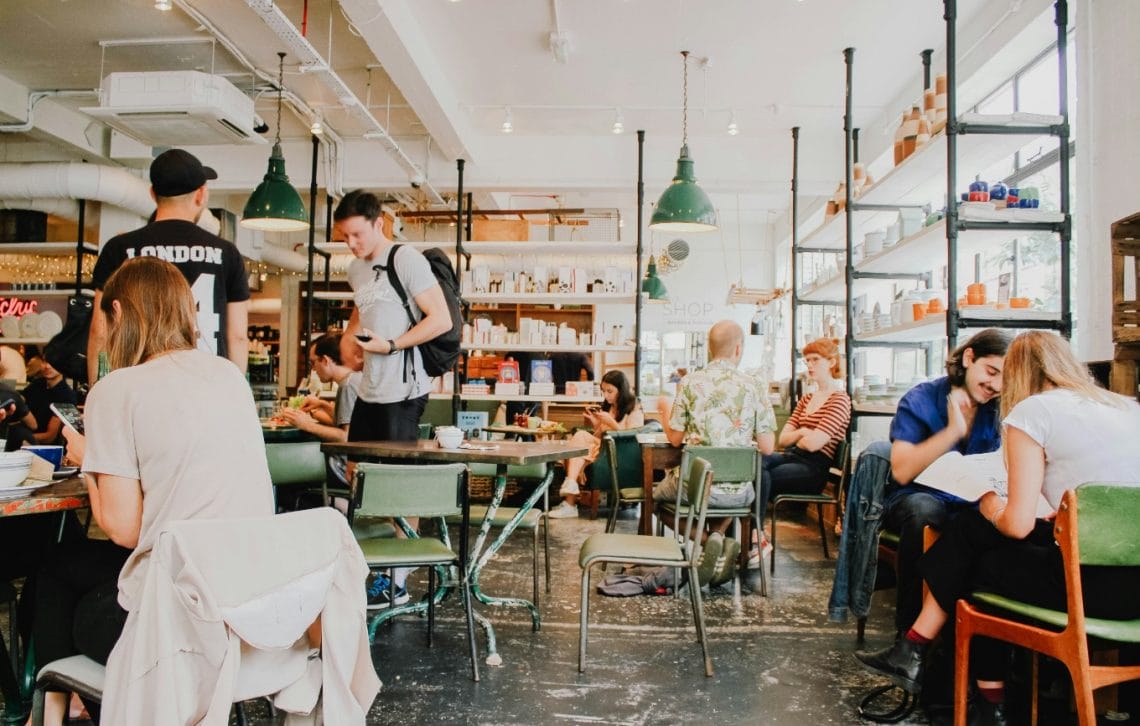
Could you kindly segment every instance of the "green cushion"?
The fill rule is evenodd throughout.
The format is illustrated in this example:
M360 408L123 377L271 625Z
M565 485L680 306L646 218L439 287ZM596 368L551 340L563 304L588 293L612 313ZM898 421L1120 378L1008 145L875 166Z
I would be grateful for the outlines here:
M644 489L641 487L624 487L619 489L619 493L621 500L626 502L633 501L642 501L644 498Z
M971 600L994 607L1061 629L1067 625L1068 617L1067 612L1054 610L1032 605L991 593L977 592L971 595ZM1086 617L1086 631L1088 635L1103 639L1121 642L1140 643L1140 619L1130 620L1112 620Z
M709 507L707 514L709 518L728 517L748 517L755 513L751 507L727 508L721 508ZM672 514L676 508L673 502L658 502L657 506L659 510ZM686 504L681 504L679 510L680 517L688 514L690 507Z
M536 464L518 465L507 465L507 477L531 479L543 479L546 475L547 471L545 462ZM471 475L495 476L497 469L496 464L476 463L469 463L468 467Z
M1136 523L1140 517L1140 487L1134 487L1096 483L1086 483L1076 488L1079 525L1078 529L1080 561L1082 565L1115 566L1140 566L1140 538L1135 537Z
M492 527L502 528L512 519L519 510L511 507L499 507L491 523ZM538 525L542 516L542 512L536 509L531 509L519 522L517 529L534 530ZM475 528L484 520L488 507L481 505L471 505L470 510L470 525ZM445 519L450 524L460 524L462 515L451 515Z
M370 539L358 541L367 563L371 567L382 566L421 565L448 563L458 560L457 554L437 539L430 537L411 539Z
M836 503L837 499L829 494L821 493L819 494L787 494L775 496L774 501L785 501L825 503Z
M579 560L580 567L586 567L596 560L622 561L639 560L654 560L660 564L684 564L688 561L680 546L670 537L663 537L629 534L607 533L597 533L588 537L580 549Z
M359 540L387 538L394 538L396 535L396 527L389 520L369 517L355 517L352 526L352 530L355 538Z

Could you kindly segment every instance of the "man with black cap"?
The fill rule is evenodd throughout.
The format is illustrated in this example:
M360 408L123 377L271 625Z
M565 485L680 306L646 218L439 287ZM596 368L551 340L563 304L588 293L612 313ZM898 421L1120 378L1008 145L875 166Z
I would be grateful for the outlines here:
M96 381L99 352L105 349L107 325L100 308L103 287L110 276L125 260L138 256L155 256L173 263L188 280L198 307L199 348L232 360L243 372L247 369L248 347L247 331L249 290L246 270L239 251L233 244L199 227L197 222L208 204L207 181L218 178L215 171L184 150L171 148L155 158L150 167L151 194L156 204L155 216L144 228L112 237L102 248L93 272L95 299L87 351L88 381Z

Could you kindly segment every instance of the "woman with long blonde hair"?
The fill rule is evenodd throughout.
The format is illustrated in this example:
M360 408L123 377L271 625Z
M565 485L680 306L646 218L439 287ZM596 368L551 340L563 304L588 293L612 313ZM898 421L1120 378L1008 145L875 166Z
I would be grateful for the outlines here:
M84 413L85 436L67 430L69 461L83 468L93 517L110 540L84 540L61 550L39 572L33 627L39 666L79 652L105 664L129 614L138 605L152 547L164 525L175 520L259 517L273 514L272 492L261 431L249 384L234 363L198 349L195 303L185 277L171 264L151 256L127 260L107 281L100 303L109 323L108 355L113 370L91 388ZM44 723L62 723L65 693L48 693Z
M1008 500L990 492L980 500L978 509L964 512L952 520L933 547L920 559L920 570L929 587L921 613L905 636L884 652L858 655L864 664L914 693L920 688L928 642L938 634L958 600L978 589L1062 611L1067 605L1061 552L1054 542L1052 517L1037 518L1042 496L1055 514L1064 492L1090 480L1140 487L1140 447L1136 447L1136 434L1140 429L1140 404L1098 387L1071 349L1068 341L1053 333L1037 331L1020 334L1011 344L1005 358L1002 387L1003 446L1008 476ZM1091 617L1130 619L1140 617L1140 577L1134 568L1082 567L1082 582L1086 613ZM982 638L974 646L981 723L1005 723L1003 645Z

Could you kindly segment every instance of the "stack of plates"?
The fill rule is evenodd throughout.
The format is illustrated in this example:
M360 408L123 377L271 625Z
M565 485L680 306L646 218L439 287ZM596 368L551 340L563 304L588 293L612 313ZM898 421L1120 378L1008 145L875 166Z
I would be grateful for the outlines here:
M20 450L0 454L0 498L9 498L4 495L19 496L24 489L21 485L26 478L31 467L34 455L30 452Z

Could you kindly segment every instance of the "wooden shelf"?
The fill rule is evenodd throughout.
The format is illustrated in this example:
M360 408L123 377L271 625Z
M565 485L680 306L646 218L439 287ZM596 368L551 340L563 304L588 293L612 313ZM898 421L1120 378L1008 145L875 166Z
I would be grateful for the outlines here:
M66 256L75 254L77 247L77 242L18 242L0 243L0 254L11 255L23 254L34 255ZM83 243L84 253L93 254L98 254L99 250L97 245L90 243Z
M894 415L897 409L897 404L875 403L856 403L852 406L856 414L876 415Z
M637 295L633 293L601 293L567 294L557 293L541 294L537 293L529 294L501 293L470 293L462 296L465 301L472 304L538 304L561 305L635 304Z
M578 403L594 403L602 401L602 397L574 397L562 395L546 396L536 396L521 394L513 396L498 395L492 394L461 394L461 400L470 401L507 401L530 402L541 402L569 404ZM448 393L432 393L428 397L433 400L451 400L452 394Z
M633 353L636 348L632 345L575 345L571 346L549 345L532 345L501 343L493 343L489 344L461 344L461 350L466 351L480 350L491 351L554 353L567 352L577 352L590 353L594 352L611 353Z
M27 338L23 337L9 338L0 337L0 345L18 344L41 345L48 343L51 339L49 338Z
M76 292L74 288L61 289L36 290L0 290L0 297L6 297L22 299L37 298L65 298L75 296ZM84 288L79 291L80 296L93 297L95 292L88 288Z
M320 291L313 291L313 300L329 300L352 301L354 298L352 292ZM301 297L307 297L309 293L305 290L301 290Z
M855 337L859 342L871 344L878 342L886 343L907 342L925 342L945 337L946 316L944 312L926 316L922 320L860 334Z
M502 255L535 254L559 256L590 255L633 255L636 251L635 242L589 241L555 242L547 241L516 242L512 241L473 241L463 243L464 250L473 255ZM455 252L455 242L399 242L422 251L431 248L439 248L450 254ZM316 249L333 254L351 254L346 243L339 242L317 243Z

